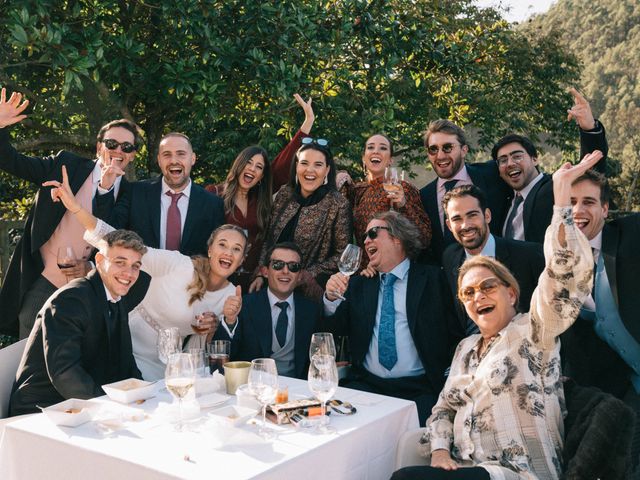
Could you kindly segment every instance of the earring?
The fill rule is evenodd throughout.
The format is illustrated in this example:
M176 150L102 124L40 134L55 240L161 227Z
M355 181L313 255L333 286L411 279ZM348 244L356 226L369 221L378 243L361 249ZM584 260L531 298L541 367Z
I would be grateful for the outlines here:
M325 185L329 184L328 183L328 176L329 175L325 176L323 183Z
M295 175L295 184L296 186L300 183L299 182L297 175Z

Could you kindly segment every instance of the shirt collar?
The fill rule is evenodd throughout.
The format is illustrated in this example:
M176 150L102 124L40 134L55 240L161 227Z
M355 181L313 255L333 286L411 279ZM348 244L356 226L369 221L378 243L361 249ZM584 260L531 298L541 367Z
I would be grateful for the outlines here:
M163 176L161 181L162 189L162 195L165 195L167 191L168 192L177 193L172 189L168 186ZM183 195L187 198L189 198L192 185L192 182L190 178L187 186L179 193L183 193Z
M267 294L271 309L276 305L274 304L284 301L288 302L289 306L293 306L293 301L294 301L292 292L285 300L281 300L273 294L271 290L267 287Z
M438 177L437 182L437 187L440 191L445 189L445 183L452 180L456 180L471 184L473 183L470 177L466 168L466 163L463 163L462 167L452 178L445 179Z
M514 191L514 195L518 193L522 196L523 200L526 200L527 196L529 193L538 182L541 181L544 176L543 173L540 172L529 184L518 192L519 191Z
M385 273L391 273L395 276L400 280L404 280L408 274L410 266L410 259L406 258L397 265L390 271ZM382 275L386 272L380 272L379 275Z
M491 257L495 258L496 254L496 244L495 239L493 235L489 233L487 241L479 255ZM465 248L465 254L467 259L472 257L475 255L470 254Z
M110 292L104 284L103 282L103 286L105 290L106 296L108 302L115 303L121 300L122 297L121 296L117 297L113 297Z
M600 230L600 231L593 239L589 240L590 245L598 254L601 250L602 246L602 230Z
M101 173L102 163L100 159L96 159L95 163L94 168L92 171L92 182L94 185L99 183L101 178Z

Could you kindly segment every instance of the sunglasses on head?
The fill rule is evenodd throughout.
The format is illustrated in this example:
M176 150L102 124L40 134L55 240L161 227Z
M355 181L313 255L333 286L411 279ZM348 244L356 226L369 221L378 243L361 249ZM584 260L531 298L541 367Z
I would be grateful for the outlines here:
M315 139L310 137L306 137L301 140L302 145L308 145L313 144L317 145L321 147L328 147L329 143L327 139L319 138Z
M436 145L432 145L428 146L427 150L429 155L435 155L441 150L445 153L447 154L452 152L455 147L460 144L454 143L446 143L440 147Z
M384 226L374 226L365 232L364 239L365 240L368 238L372 240L376 239L378 235L378 231L381 230L386 230L390 232L392 230L388 227Z
M296 273L301 270L301 266L300 262L296 262L292 261L291 262L287 262L280 260L271 260L270 263L271 266L274 270L279 271L283 269L286 265L291 273Z
M115 150L120 146L121 151L125 153L130 153L136 150L136 146L128 142L119 142L113 139L103 139L102 142L108 150Z
M474 286L468 286L460 289L458 295L459 299L463 302L468 302L473 300L477 292L480 292L484 295L488 295L493 294L500 286L505 284L496 277L491 277L482 281L478 284Z

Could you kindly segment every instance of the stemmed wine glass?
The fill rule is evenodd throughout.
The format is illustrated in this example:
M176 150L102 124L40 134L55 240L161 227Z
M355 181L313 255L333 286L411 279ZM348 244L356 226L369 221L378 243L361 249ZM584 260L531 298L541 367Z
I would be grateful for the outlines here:
M398 168L394 167L386 167L384 174L383 186L384 190L388 193L395 193L399 192L402 188L400 181L401 180ZM394 210L393 201L391 201L390 206L390 210ZM404 177L404 172L402 172L402 177Z
M165 373L165 384L172 396L178 399L179 405L179 420L176 426L176 431L182 431L184 426L183 423L183 409L182 400L194 386L195 382L195 370L191 355L187 353L176 353L170 355L167 361L167 365Z
M331 355L323 354L317 354L312 356L308 374L308 385L310 390L322 404L322 411L323 417L321 425L318 431L321 433L335 433L335 428L328 426L329 419L326 413L326 403L336 392L338 385L338 375L335 357Z
M269 403L274 403L278 389L278 377L276 365L274 360L270 358L260 358L252 361L248 377L248 387L250 392L255 396L262 406L262 423L258 434L265 439L269 439L275 437L275 431L266 425L266 408Z
M169 355L176 353L180 353L181 349L181 339L178 327L173 327L171 328L163 329L158 332L157 345L158 356L160 361L166 365Z
M336 357L336 349L332 333L322 332L317 332L312 335L309 351L309 357L311 361L314 355L319 354L324 355L328 355Z
M360 265L362 256L362 249L358 246L354 244L348 244L345 248L338 263L339 271L344 275L349 277L357 271ZM336 292L332 293L342 300L345 300L344 296Z
M210 324L206 319L212 319L215 323L215 314L211 311L211 307L207 305L202 305L194 309L195 315L192 320L191 325L192 329L198 336L198 346L204 349L206 346L206 334L210 328Z
M58 248L57 255L57 265L67 279L67 283L71 280L65 271L66 269L74 267L78 264L78 260L72 247L70 246L62 246Z

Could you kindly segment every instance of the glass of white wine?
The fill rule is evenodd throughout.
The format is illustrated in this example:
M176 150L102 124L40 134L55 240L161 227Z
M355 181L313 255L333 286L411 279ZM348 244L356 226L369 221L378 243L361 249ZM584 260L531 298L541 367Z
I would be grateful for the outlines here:
M404 171L401 176L398 168L394 167L386 167L384 172L383 187L386 193L390 193L396 195L401 189L402 191L401 177L404 178ZM390 205L390 210L394 210L393 204L395 200L391 200Z
M252 360L248 378L248 386L249 390L256 398L262 406L262 423L258 434L265 439L269 439L275 437L275 431L267 427L266 420L266 406L270 403L274 403L278 390L278 379L277 368L274 360L270 358L261 358Z
M310 390L321 403L323 416L321 424L318 430L321 433L335 433L335 428L328 426L329 419L326 413L326 404L328 400L332 398L336 391L338 386L338 375L335 357L331 355L321 354L316 354L311 359L308 375L308 385Z
M182 431L184 427L183 416L183 409L182 400L194 386L195 382L195 370L191 354L186 353L177 353L169 355L167 361L167 365L165 373L165 386L172 395L179 403L179 419L175 429L178 431Z
M348 244L342 253L338 263L339 271L344 275L349 277L359 270L362 256L362 250L358 245L352 244ZM345 300L344 296L336 292L332 293L342 300Z

